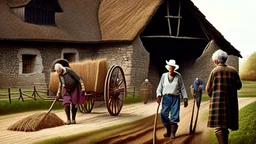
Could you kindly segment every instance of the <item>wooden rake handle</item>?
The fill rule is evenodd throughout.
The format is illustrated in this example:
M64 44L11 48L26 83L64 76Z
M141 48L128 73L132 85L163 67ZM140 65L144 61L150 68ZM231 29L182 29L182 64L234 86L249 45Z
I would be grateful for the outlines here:
M52 103L50 107L47 112L41 120L42 122L46 117L51 111L53 107L58 99L55 98L55 99Z
M158 103L157 110L155 116L154 124L153 137L153 144L156 144L156 128L157 122L158 114L160 103Z
M49 109L48 110L47 115L50 113L57 100L56 97L55 99L52 103Z

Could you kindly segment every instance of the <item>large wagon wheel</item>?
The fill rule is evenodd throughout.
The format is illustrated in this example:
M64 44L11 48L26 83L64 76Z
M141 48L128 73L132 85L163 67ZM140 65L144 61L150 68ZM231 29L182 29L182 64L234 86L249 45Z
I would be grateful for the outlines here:
M121 67L116 65L112 65L107 74L104 87L104 98L108 111L111 115L116 116L120 113L121 110L125 99L127 94L126 83L124 75L124 73Z
M79 104L79 111L82 113L91 113L92 110L95 102L95 94L93 93L91 94L86 94L85 99L85 103L83 104Z

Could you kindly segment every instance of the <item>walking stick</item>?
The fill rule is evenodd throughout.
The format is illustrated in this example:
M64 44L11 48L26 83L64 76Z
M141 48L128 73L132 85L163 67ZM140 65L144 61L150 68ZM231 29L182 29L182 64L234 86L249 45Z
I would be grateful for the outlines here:
M153 144L156 144L156 128L157 122L158 114L160 103L158 103L157 110L155 116L154 124L153 137Z
M195 133L195 131L197 123L199 111L199 107L197 107L197 113L195 122L194 127L192 131L192 133Z
M191 119L190 123L190 127L189 134L192 134L193 132L192 128L193 120L194 110L195 104L195 100L194 98L194 102L193 106Z

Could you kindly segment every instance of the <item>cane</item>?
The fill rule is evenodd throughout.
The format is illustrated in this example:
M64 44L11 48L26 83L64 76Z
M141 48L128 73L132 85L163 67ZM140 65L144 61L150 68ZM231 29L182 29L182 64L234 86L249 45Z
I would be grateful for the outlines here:
M195 98L194 101L192 112L191 120L190 125L190 129L189 134L192 134L193 132L192 128L193 118L194 112L195 102Z
M155 116L154 124L153 137L153 144L156 144L156 128L157 122L158 114L160 103L158 103L157 110Z

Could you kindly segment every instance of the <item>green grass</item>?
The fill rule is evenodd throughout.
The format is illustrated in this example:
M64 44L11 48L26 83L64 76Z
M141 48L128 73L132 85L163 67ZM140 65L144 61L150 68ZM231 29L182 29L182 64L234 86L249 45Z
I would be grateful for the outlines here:
M256 117L255 119L256 113L256 102L253 102L240 110L239 123L239 130L237 131L231 131L230 134L230 144L254 144L256 141Z
M124 104L132 104L141 102L141 101L138 95L133 96L131 95L127 95L126 100L125 99Z
M26 95L21 95L24 99L24 101L18 99L20 96L20 94L11 94L14 93L18 93L20 89L16 88L12 88L10 89L11 97L11 103L10 103L8 95L8 89L0 89L0 115L16 113L23 112L38 110L48 110L52 102L53 101L47 101L40 99L41 98L37 96L36 98L37 98L36 100L29 98L27 95L31 96L32 96L33 90L33 88L23 88L21 89L22 93L25 93ZM57 102L54 107L54 109L60 109L62 108L61 103L62 102ZM47 97L46 93L38 92L40 96L44 97L45 98Z
M239 130L235 131L230 131L229 138L229 144L254 144L256 141L256 117L255 119L256 113L256 102L254 102L246 106L239 111ZM238 91L238 97L256 97L256 81L242 81L242 89ZM218 142L213 130L211 135L209 136L208 141L212 141L211 142L210 144L217 144Z
M16 113L23 112L38 110L48 110L50 106L52 103L52 101L47 101L40 99L35 100L31 99L32 100L24 100L24 102L20 100L21 101L12 101L12 103L9 103L9 101L0 101L0 115ZM60 109L62 108L61 104L62 104L61 102L57 102L54 107L54 109Z
M238 92L238 97L256 97L256 81L242 81L242 87ZM205 93L207 92L203 92L202 99L202 103L203 101L207 101L209 100L209 96Z

